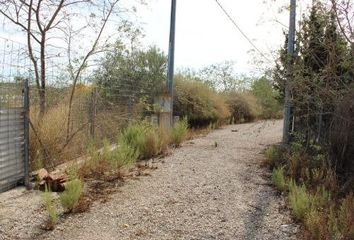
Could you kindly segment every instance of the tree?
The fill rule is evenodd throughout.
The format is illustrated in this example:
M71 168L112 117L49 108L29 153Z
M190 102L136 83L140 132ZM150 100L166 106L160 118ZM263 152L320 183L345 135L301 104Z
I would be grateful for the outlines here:
M167 57L161 50L156 47L150 47L146 50L142 50L141 48L134 45L129 49L119 41L115 45L114 52L107 53L99 69L95 74L95 82L102 91L106 100L117 103L126 103L126 100L144 102L150 106L154 103L154 99L161 91L166 81L167 63Z
M48 83L47 74L47 63L51 57L61 54L65 48L62 41L69 40L69 46L67 49L69 60L73 49L70 46L73 41L72 37L85 30L96 34L88 50L77 62L77 68L73 70L73 64L69 61L70 76L73 83L72 97L75 92L75 86L82 72L87 65L88 59L98 51L101 38L109 20L114 14L119 12L118 4L119 0L44 0L0 0L0 14L4 16L8 21L16 26L21 30L25 32L27 39L28 54L33 66L35 83L37 88L40 101L40 115L45 114L46 102L46 87ZM83 22L83 25L74 28L72 23L78 21Z
M261 77L252 83L251 90L252 94L256 97L258 102L262 108L262 112L263 118L267 118L267 119L275 117L274 114L278 114L281 110L281 106L279 102L277 101L278 93L277 91L273 89L273 86L272 81L265 77Z
M197 75L200 79L214 89L220 91L225 92L232 91L241 90L246 87L247 81L248 81L247 77L243 76L238 76L234 71L234 61L226 61L219 63L213 64L202 69Z
M353 25L354 11L354 1L352 0L331 0L333 13L336 18L339 27L341 32L347 41L353 45L354 43L354 30Z
M289 81L292 95L292 100L294 108L295 122L295 129L297 133L305 134L306 143L315 142L328 142L329 138L329 130L335 116L335 110L337 103L345 94L353 80L351 67L352 61L350 56L352 55L347 43L342 32L338 28L338 24L336 21L336 14L333 9L328 7L319 1L314 1L308 16L305 16L297 35L296 44L296 53L292 64L293 74L291 79L289 79L286 52L284 47L280 52L280 57L274 72L274 76L275 84L279 90L284 90L284 81Z

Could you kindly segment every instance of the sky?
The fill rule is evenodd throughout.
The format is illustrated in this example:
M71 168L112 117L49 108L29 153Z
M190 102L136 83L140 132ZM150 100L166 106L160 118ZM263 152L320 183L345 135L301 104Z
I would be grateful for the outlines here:
M222 11L215 0L177 0L176 37L175 62L177 70L186 68L199 69L209 65L226 61L233 61L235 72L247 74L257 71L260 66L259 62L264 61L267 66L272 66L276 57L276 51L283 45L284 39L283 33L287 30L289 15L288 7L290 0L250 0L246 1L236 0L218 0L247 36L268 59L264 59L250 44L242 35ZM144 31L145 37L141 43L146 46L155 45L167 53L168 49L171 0L146 0L147 5L139 5L136 17L137 24L141 25ZM26 39L22 33L9 27L5 22L0 30L0 37L6 38L25 43ZM298 15L301 16L307 3L312 0L298 0ZM132 0L122 0L121 4L128 6L132 4ZM82 38L83 43L78 45L87 45L87 38ZM115 32L115 28L109 28L106 32ZM79 20L74 24L80 24Z
M182 68L189 67L198 69L211 64L221 62L226 60L235 62L235 70L240 73L248 73L256 68L257 63L254 58L258 59L262 58L259 53L253 54L249 53L253 48L250 44L235 27L218 6L215 0L177 0L176 40L175 59L176 68ZM280 48L284 41L284 37L283 33L288 23L288 10L279 11L280 8L288 4L288 0L267 1L261 0L251 0L247 1L233 0L218 0L229 13L239 26L261 51L272 60L276 57L270 53ZM171 0L150 0L147 7L141 8L139 14L145 30L145 35L144 44L149 45L155 45L167 52L169 33L169 25Z

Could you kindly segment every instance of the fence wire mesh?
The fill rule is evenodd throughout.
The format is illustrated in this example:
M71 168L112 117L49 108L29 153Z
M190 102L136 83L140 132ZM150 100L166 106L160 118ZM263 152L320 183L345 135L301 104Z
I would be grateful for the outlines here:
M132 121L139 120L152 111L154 94L146 85L144 79L121 79L114 82L114 86L102 84L95 81L94 71L88 71L90 75L86 72L80 77L73 93L72 80L62 59L57 59L49 54L46 66L46 89L39 89L35 77L33 65L27 53L27 45L0 37L0 107L3 112L1 116L2 122L1 129L23 139L23 112L10 113L9 109L23 109L23 101L22 86L25 81L29 80L29 149L30 169L34 170L43 167L53 167L58 164L78 158L86 154L88 146L93 144L100 145L105 138L114 143L122 130ZM14 156L23 156L23 141L19 144L8 142L5 148L13 148ZM41 102L43 98L40 91L44 92L45 102L45 112L41 111ZM7 176L2 172L1 176Z

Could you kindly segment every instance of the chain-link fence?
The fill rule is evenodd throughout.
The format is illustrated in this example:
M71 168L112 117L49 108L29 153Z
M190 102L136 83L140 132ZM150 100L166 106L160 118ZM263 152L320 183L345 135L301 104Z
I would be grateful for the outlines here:
M156 94L147 87L143 79L126 79L115 82L114 86L95 83L94 76L83 75L79 80L73 92L72 82L64 64L58 64L53 58L47 59L46 72L46 84L45 89L36 82L32 64L28 56L26 45L6 39L0 38L0 78L1 88L0 92L1 112L1 137L14 137L16 141L4 140L7 146L1 146L1 156L7 157L5 151L12 150L11 154L19 159L26 153L23 141L26 132L24 128L26 112L22 84L27 81L29 82L28 96L29 100L28 106L29 110L28 118L29 132L29 151L30 169L34 170L44 167L49 168L85 155L89 146L93 144L100 146L105 138L113 143L121 132L131 121L140 120L153 111L154 105L152 100ZM10 170L3 164L9 160L1 160L0 179L9 178ZM15 163L23 170L23 161Z
M138 88L134 89L122 89L115 91L98 86L80 84L75 89L74 97L71 100L72 88L68 87L48 87L45 94L46 98L46 108L45 113L41 115L39 107L40 98L39 93L35 86L30 86L30 120L31 128L30 153L33 169L44 167L53 167L58 164L77 158L85 154L88 146L92 144L99 145L106 139L112 142L116 141L117 137L124 127L128 125L131 121L143 119L153 104L146 101L143 96L138 94L142 91Z

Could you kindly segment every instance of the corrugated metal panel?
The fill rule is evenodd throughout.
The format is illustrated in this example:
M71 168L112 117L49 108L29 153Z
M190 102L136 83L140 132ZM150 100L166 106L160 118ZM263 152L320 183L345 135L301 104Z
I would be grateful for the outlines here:
M5 191L17 185L19 181L24 179L25 175L24 147L24 112L23 108L14 108L12 109L0 109L0 192Z

